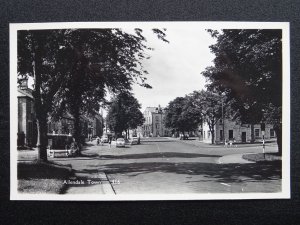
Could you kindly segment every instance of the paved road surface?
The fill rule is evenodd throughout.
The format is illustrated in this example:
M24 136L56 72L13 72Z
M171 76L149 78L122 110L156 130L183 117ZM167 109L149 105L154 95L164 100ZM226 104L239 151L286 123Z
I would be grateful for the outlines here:
M126 146L126 148L119 148L104 146L97 146L94 141L82 152L87 156L78 158L55 158L56 161L62 164L71 164L77 174L81 174L81 178L88 177L99 174L105 174L110 182L114 193L119 194L176 194L187 193L191 194L198 193L225 193L256 192L277 192L281 191L281 167L280 162L248 163L232 163L220 164L220 160L222 156L246 152L256 152L260 151L260 147L239 147L227 149L222 146L214 146L206 144L198 144L198 146L165 138L152 138L143 140L141 145ZM277 147L271 145L266 148L267 151L274 151ZM84 194L84 185L81 190Z

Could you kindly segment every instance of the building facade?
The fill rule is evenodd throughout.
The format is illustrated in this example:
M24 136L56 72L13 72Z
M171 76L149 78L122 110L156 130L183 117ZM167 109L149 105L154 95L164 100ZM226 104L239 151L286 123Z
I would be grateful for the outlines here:
M34 107L34 102L32 94L32 90L28 88L24 85L20 85L18 88L17 92L18 104L18 133L17 146L20 147L28 147L30 148L35 146L37 141L37 134L36 119Z
M103 132L103 120L101 114L97 114L93 116L89 116L81 115L80 118L80 124L81 128L82 136L85 140L86 141L91 140L91 138L98 136L102 136ZM48 135L58 134L59 135L70 135L70 137L73 133L74 127L74 119L71 114L67 113L66 113L57 121L53 120L50 116L48 119Z
M244 124L228 119L224 119L224 125L222 120L218 120L215 126L215 143L223 143L225 138L226 141L234 140L239 143L247 143L251 142L251 128L250 124ZM264 135L264 140L276 140L276 135L272 125L270 124L265 124L265 131L262 131L261 124L254 124L254 135L255 141L262 141ZM207 123L203 123L199 128L199 132L198 132L200 140L207 143L211 143L212 137L211 131L209 129ZM224 133L224 138L222 137Z
M147 107L144 112L143 114L145 119L144 125L142 127L142 136L147 137L157 137L168 136L170 135L170 131L164 125L164 121L165 113L164 109L159 106L157 107Z
M18 148L28 148L35 147L37 142L37 134L36 115L34 105L34 99L32 94L32 90L28 86L27 79L23 79L20 83L17 90L18 104L18 134L17 144ZM99 113L95 113L95 115L89 116L81 115L80 120L81 127L82 131L82 135L85 141L90 139L92 137L101 136L103 132L103 117ZM48 118L47 129L48 136L59 135L67 135L71 136L73 132L74 126L74 119L70 113L66 112L59 120L55 120L49 116Z

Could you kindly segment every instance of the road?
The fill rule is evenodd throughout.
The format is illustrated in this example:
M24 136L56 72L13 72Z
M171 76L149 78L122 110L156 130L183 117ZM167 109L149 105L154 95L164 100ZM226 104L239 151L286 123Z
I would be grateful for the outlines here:
M222 146L214 146L206 144L199 144L196 146L191 143L165 138L150 138L148 139L143 139L141 145L134 145L123 148L108 147L108 145L102 146L95 145L95 142L89 144L83 152L84 157L74 158L55 158L54 161L63 164L71 164L73 169L83 178L90 177L101 173L102 179L106 178L109 182L115 194L185 194L206 193L277 192L281 192L281 162L277 161L260 163L221 163L221 156L247 152L258 152L258 147L252 147L242 146L235 148L227 149ZM267 150L273 151L276 146L267 146ZM81 193L80 188L84 194L84 187L77 187L77 192Z

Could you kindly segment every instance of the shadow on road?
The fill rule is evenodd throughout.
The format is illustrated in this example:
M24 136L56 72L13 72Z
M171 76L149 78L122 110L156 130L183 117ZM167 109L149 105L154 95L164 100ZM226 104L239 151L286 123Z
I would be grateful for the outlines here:
M141 140L141 144L147 143L160 142L175 142L175 140L165 139L151 139L147 140Z
M247 180L248 181L273 180L277 180L281 178L281 162L277 161L271 161L273 162L268 162L249 164L222 164L200 163L130 163L111 164L100 166L102 165L91 165L92 169L85 169L80 172L88 173L95 170L95 166L99 170L106 171L107 174L121 174L131 176L136 176L142 174L157 172L168 173L184 174L189 175L203 175L204 177L216 179L219 182L239 182ZM167 180L167 174L166 177Z
M222 156L220 155L210 155L204 154L188 153L168 152L151 153L135 154L131 154L115 155L111 154L107 155L101 155L93 153L85 153L83 152L81 157L68 158L64 158L62 159L56 158L55 161L63 161L67 160L71 161L82 160L96 160L94 159L101 160L110 160L131 159L139 159L160 158L164 158L162 157L169 158L197 158L202 157L217 158Z
M222 157L219 155L211 155L203 154L187 153L169 152L161 152L157 153L153 153L135 154L115 155L101 155L101 158L104 159L134 159L153 158L160 158L164 157L169 158L188 158L207 157Z

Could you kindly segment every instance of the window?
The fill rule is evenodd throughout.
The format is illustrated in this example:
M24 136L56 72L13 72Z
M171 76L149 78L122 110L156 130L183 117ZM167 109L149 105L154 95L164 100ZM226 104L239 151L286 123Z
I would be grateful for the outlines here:
M275 137L275 133L274 129L270 129L270 137Z
M229 130L229 139L233 139L233 130Z
M254 131L255 135L255 137L259 137L259 129L255 129Z
M220 141L224 140L223 139L223 130L220 130Z

